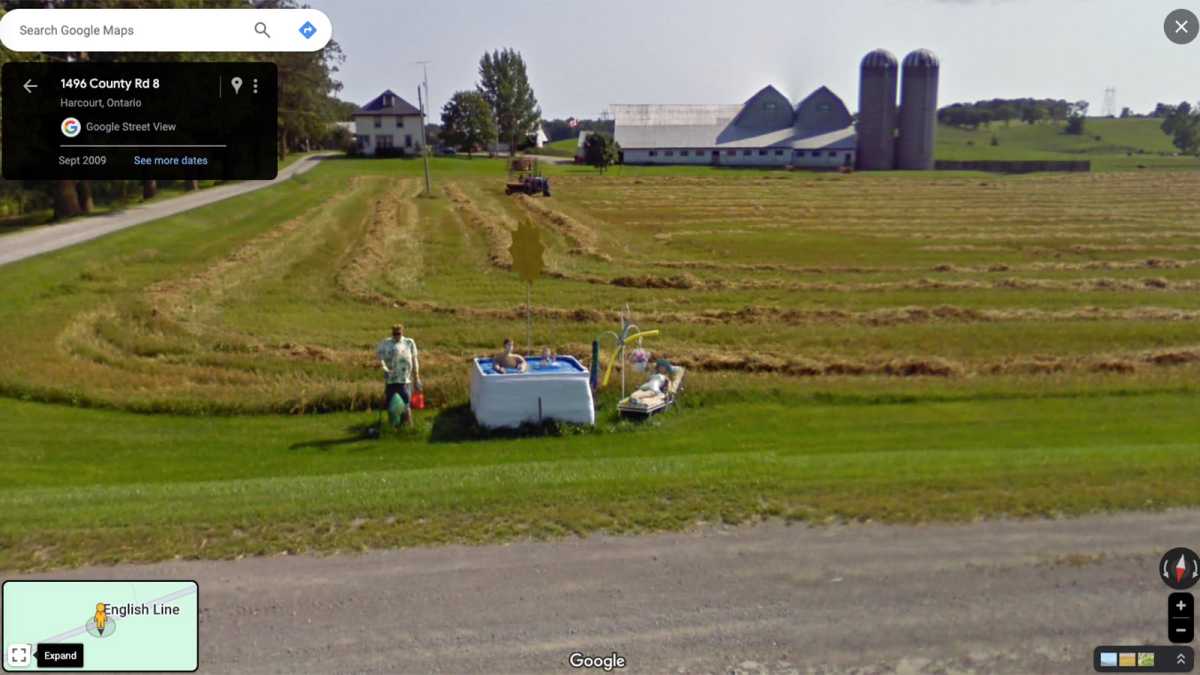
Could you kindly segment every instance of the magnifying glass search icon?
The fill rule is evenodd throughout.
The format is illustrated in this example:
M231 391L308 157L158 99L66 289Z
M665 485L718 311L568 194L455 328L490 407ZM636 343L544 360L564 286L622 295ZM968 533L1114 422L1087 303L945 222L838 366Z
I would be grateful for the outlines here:
M260 21L255 24L254 30L256 34L260 34L265 36L269 38L271 37L268 32L265 22Z

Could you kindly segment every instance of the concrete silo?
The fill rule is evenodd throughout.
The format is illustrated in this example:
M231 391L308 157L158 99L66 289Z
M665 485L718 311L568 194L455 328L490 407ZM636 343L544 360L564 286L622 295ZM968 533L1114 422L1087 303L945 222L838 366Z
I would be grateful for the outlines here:
M897 125L896 97L899 72L897 58L885 49L877 49L865 55L860 66L860 85L857 127L857 167L862 170L890 170L895 168L895 133Z
M940 64L936 56L928 50L920 49L908 54L903 61L899 121L899 138L897 142L897 169L929 170L934 168L934 148L937 108L937 94Z

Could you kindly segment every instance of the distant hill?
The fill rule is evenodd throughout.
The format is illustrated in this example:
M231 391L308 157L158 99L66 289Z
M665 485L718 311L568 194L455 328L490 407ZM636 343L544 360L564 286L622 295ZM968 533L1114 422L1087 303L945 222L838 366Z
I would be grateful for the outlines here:
M1200 161L1193 157L1178 157L1169 137L1160 130L1160 119L1132 118L1121 119L1105 118L1087 118L1084 135L1069 135L1064 132L1065 124L1043 123L1029 124L1013 121L1009 124L995 123L972 130L942 125L938 126L935 151L937 159L958 160L974 160L1069 159L1092 160L1094 169L1135 168L1139 165L1150 167L1200 168ZM994 136L999 145L991 145Z

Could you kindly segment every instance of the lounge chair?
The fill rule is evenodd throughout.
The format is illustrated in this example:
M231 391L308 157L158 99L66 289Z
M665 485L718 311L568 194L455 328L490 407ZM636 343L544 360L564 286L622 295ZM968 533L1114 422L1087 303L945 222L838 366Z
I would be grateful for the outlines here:
M666 394L636 400L631 397L627 397L618 403L618 411L621 416L642 418L643 419L672 407L682 393L684 386L683 381L687 370L681 366L672 366Z

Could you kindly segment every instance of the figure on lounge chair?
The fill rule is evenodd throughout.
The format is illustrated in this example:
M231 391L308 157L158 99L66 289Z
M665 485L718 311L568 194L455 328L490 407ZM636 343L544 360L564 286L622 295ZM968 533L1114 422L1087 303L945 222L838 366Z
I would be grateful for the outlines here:
M673 404L682 386L682 381L685 369L679 366L673 366L668 359L660 358L655 363L655 371L647 381L618 404L620 414L648 416L665 409Z

